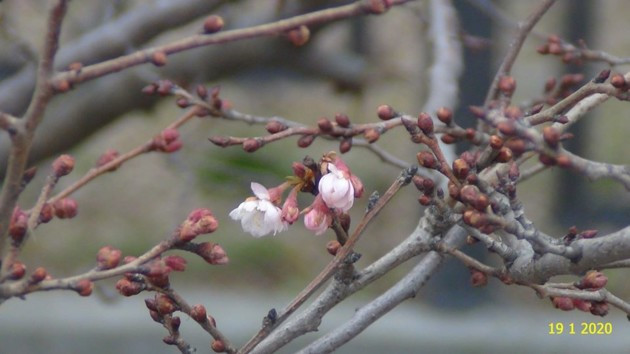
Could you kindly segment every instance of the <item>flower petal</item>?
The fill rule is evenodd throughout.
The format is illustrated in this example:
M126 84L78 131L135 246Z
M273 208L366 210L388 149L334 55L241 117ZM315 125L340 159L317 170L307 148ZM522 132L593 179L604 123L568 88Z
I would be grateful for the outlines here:
M262 200L269 200L270 196L267 188L260 184L252 181L251 185L251 189L256 196L257 197Z

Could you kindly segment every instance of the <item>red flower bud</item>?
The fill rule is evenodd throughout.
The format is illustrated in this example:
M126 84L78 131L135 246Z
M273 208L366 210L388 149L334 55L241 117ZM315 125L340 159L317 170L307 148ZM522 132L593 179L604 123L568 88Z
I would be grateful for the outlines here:
M70 174L73 169L75 164L75 160L72 156L64 154L58 157L52 164L53 172L56 177L60 177Z
M592 302L591 305L590 311L593 315L602 317L608 314L609 308L608 303L604 302Z
M337 113L335 116L335 120L340 127L349 127L350 123L350 121L349 117L345 114L341 113Z
M284 124L276 120L270 120L266 125L266 130L271 134L273 134L286 130L288 127Z
M224 24L224 22L223 18L217 15L209 15L204 21L203 26L203 30L204 34L211 34L219 31L223 28Z
M168 256L163 259L166 266L175 271L184 271L186 268L187 262L183 257L177 256Z
M25 274L26 270L26 268L24 264L18 261L11 263L11 265L9 271L9 279L14 280L18 280L22 278Z
M83 279L79 281L74 285L74 287L75 291L81 296L85 297L91 295L91 294L93 290L93 282L88 279Z
M303 148L305 148L311 145L315 138L315 135L304 135L298 139L297 143L298 147Z
M598 290L606 286L607 282L607 277L602 273L598 271L591 270L581 279L582 280L575 285L581 289Z
M37 267L31 275L29 281L30 279L30 283L35 284L36 284L42 281L47 278L48 274L45 268L41 267Z
M9 233L14 242L20 243L24 237L26 233L28 225L28 215L17 206L15 206L10 221L9 229Z
M417 154L417 159L420 165L426 168L432 169L436 167L436 159L434 155L431 152L427 151L422 151L418 153Z
M374 143L375 142L380 138L380 134L377 130L373 128L369 128L364 132L364 136L366 140L370 143Z
M552 303L554 307L564 311L569 311L573 310L575 306L571 298L565 297L552 297Z
M433 133L434 127L433 121L430 115L424 112L423 112L418 115L417 124L424 134L428 135Z
M575 308L576 308L581 311L586 312L590 312L591 308L591 304L589 301L578 299L572 299Z
M155 51L151 56L151 61L154 65L159 67L162 66L166 65L167 61L167 56L165 52L161 51Z
M182 143L179 139L180 134L176 129L172 128L168 128L164 130L153 139L153 149L163 152L168 153L174 152L178 150L182 147Z
M318 127L320 130L321 131L327 133L332 131L333 129L333 125L331 121L327 118L325 117L321 117L317 122Z
M97 260L98 268L103 270L106 269L111 269L117 267L122 257L122 252L118 249L114 248L110 246L104 246L98 251L97 256Z
M505 147L500 148L496 157L495 156L495 161L499 162L500 163L504 163L508 162L512 160L513 156L512 150L507 147L503 146Z
M507 96L511 96L515 90L516 88L516 82L514 78L510 76L502 76L499 81L498 86L499 90L504 94Z
M336 255L338 251L342 246L337 240L330 240L326 245L326 249L329 254L333 256L335 256Z
M219 353L225 352L226 348L224 342L220 340L213 340L211 344L211 349L216 352Z
M157 311L157 303L155 299L156 298L148 298L144 300L145 302L146 307L150 310L155 311Z
M454 174L457 178L462 179L466 178L466 177L470 171L470 167L468 163L465 160L461 159L455 159L452 164L453 168L453 172Z
M69 198L62 198L64 199L57 200L54 204L55 215L61 219L67 219L75 217L78 213L78 204L75 199Z
M156 304L157 310L160 315L165 315L170 314L177 310L177 307L173 301L170 297L164 294L160 294L156 295Z
M475 269L470 269L471 275L471 283L473 287L478 287L487 285L488 279L486 274Z
M397 114L394 109L391 106L383 104L385 105L379 105L377 109L377 113L378 117L382 120L389 120L395 117Z
M432 198L429 196L425 194L422 194L418 199L418 201L421 205L426 206L430 205L432 201Z
M290 42L296 46L301 46L307 43L310 37L310 31L307 26L302 25L297 28L289 31L287 35Z
M119 154L117 150L113 149L108 149L97 159L96 166L97 168L105 165L118 158ZM117 168L117 166L114 166L107 171L115 171Z
M449 126L452 122L452 112L449 108L443 107L441 107L436 111L436 115L438 119L439 120L445 124Z
M623 75L619 74L614 74L610 79L610 83L616 88L621 89L626 88L627 84L627 83Z
M543 137L545 141L550 147L554 148L557 146L560 139L560 132L552 127L548 126L543 129Z
M190 315L196 321L200 323L205 323L208 319L207 320L207 315L205 307L203 305L197 304L192 307Z
M500 149L503 145L503 139L500 137L496 135L492 135L489 140L489 144L492 149L496 150Z
M342 154L346 153L351 150L352 146L352 138L346 138L341 141L339 146L339 150Z
M207 263L214 265L223 265L228 263L229 259L226 253L222 247L218 244L207 242L203 242L205 243L200 243L195 251L195 253L202 257Z

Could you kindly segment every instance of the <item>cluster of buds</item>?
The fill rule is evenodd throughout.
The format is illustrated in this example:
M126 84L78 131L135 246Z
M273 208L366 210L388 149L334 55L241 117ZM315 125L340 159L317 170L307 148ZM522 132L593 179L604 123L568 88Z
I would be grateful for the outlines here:
M590 301L566 297L553 297L552 302L555 307L564 311L569 311L574 309L578 309L585 312L589 312L594 315L599 316L605 316L608 312L608 304L605 302ZM607 283L607 277L599 271L591 270L581 279L574 284L576 288L587 291L596 291L605 287Z
M545 55L550 54L561 58L564 63L569 64L581 65L583 62L582 55L583 57L582 51L587 49L585 42L581 39L579 43L580 48L564 42L556 35L551 35L547 37L547 42L537 48L538 53Z
M218 227L218 222L211 211L205 208L199 208L192 211L178 229L177 236L179 242L186 243L203 234L208 234L214 232Z
M78 203L73 198L63 198L58 200L54 204L44 203L42 206L37 222L40 223L46 223L53 219L54 215L61 219L67 219L75 217L78 213ZM27 233L29 214L16 205L13 211L9 227L9 233L14 243L19 244Z
M571 226L568 230L567 234L563 238L563 242L567 245L574 241L581 239L588 239L596 237L598 233L598 230L592 229L581 231L578 230L576 226Z
M235 209L230 212L230 217L241 222L242 229L256 237L260 237L273 233L274 235L287 229L289 225L295 222L300 214L305 214L304 221L306 228L312 231L317 235L324 233L331 224L335 215L342 216L352 207L355 198L360 198L363 193L363 185L359 178L353 174L343 160L333 152L325 154L318 165L312 159L306 158L303 163L293 163L294 176L288 177L288 181L269 189L252 181L251 186L255 196L248 198ZM304 192L317 195L312 204L300 211L297 199L297 192ZM291 186L288 197L283 201L283 192Z
M435 182L431 179L426 177L422 177L418 175L416 175L411 179L417 189L423 193L418 199L419 203L424 206L427 206L431 204L434 193L436 191L436 187Z
M167 128L153 138L152 145L152 149L166 153L170 153L174 152L178 150L182 147L182 141L179 139L180 135L176 129L172 128Z

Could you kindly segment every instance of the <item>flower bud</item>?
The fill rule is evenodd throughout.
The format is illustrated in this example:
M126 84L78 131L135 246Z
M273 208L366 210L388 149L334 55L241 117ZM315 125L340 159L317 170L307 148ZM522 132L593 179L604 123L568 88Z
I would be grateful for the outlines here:
M307 43L310 37L310 31L307 26L303 25L302 25L297 28L289 31L288 34L288 38L290 42L296 46L301 46Z
M480 212L484 212L487 208L489 205L489 198L484 194L480 194L480 196L479 194L473 203L472 203L474 208Z
M619 89L623 89L627 87L627 83L623 75L619 74L615 74L610 78L610 82L612 86Z
M145 286L144 284L137 282L133 282L125 278L123 278L116 282L115 287L121 295L128 297L139 294L140 292L144 290Z
M177 99L176 100L176 105L181 108L186 108L190 106L191 105L190 101L187 98L181 97Z
M175 271L184 271L186 268L187 262L183 257L179 256L175 256L171 255L173 256L168 256L163 259L165 265L171 269Z
M426 206L430 205L432 201L432 198L429 196L425 194L422 194L418 199L418 201L421 205Z
M149 95L154 95L157 91L157 84L153 83L142 88L141 92L144 94Z
M33 272L30 277L29 282L32 284L36 284L42 281L47 278L48 274L45 268L41 267L37 267Z
M516 88L516 82L514 78L510 76L502 76L499 80L498 87L501 92L505 95L508 96L512 96L512 95Z
M556 162L558 166L563 168L567 168L571 167L571 161L569 157L567 155L563 154L562 155L558 155L556 158Z
M284 124L276 120L270 120L266 125L266 130L271 134L273 134L286 130L288 127Z
M177 307L173 301L168 295L163 294L160 294L156 295L156 303L157 311L161 316L165 315L170 314L177 310Z
M145 304L145 305L149 310L153 311L157 311L157 303L155 299L156 298L148 298L144 300Z
M88 279L82 279L77 282L74 286L75 291L81 296L85 297L91 295L91 294L93 290L93 282Z
M204 208L200 208L192 211L184 222L180 226L178 234L179 240L182 242L188 242L201 234L206 234L214 232L218 227L218 222L210 210Z
M151 56L151 62L156 66L160 67L166 65L167 61L167 56L165 52L161 51L155 51Z
M75 217L78 213L78 204L75 199L69 198L64 198L56 201L53 206L56 216L61 219L67 219Z
M163 323L163 317L159 315L157 311L155 310L150 310L149 313L150 313L150 317L156 322L159 323Z
M340 127L349 127L350 125L350 121L349 117L345 114L341 113L337 113L335 116L335 120Z
M503 139L500 137L496 135L491 135L489 140L489 144L492 149L496 150L500 149L503 145Z
M512 150L507 147L503 146L505 147L500 148L496 157L495 156L495 161L499 162L500 163L504 163L508 162L512 160L513 156Z
M326 249L329 254L333 256L335 256L336 255L338 251L342 246L337 240L330 240L326 245Z
M118 158L119 154L117 150L113 149L108 149L97 159L96 166L97 168L105 165ZM115 171L117 168L117 166L114 166L107 171Z
M581 289L598 290L606 286L607 282L607 277L602 273L598 271L591 270L580 280L576 286Z
M216 352L219 353L225 352L226 348L224 342L220 340L213 340L211 343L211 349Z
M601 71L600 72L593 80L594 83L602 83L606 81L610 75L611 74L611 70L609 69L605 69Z
M228 263L229 259L224 249L218 244L207 242L198 244L195 253L201 257L208 263L214 265L223 265Z
M194 305L191 309L191 313L190 314L193 319L199 323L205 323L208 319L206 310L204 306L200 304L196 304L198 305Z
M471 275L471 283L473 287L477 287L484 286L488 283L488 278L486 274L482 272L475 269L470 269Z
M442 142L446 144L452 144L456 142L457 140L458 139L454 136L450 134L445 134L441 136L441 138Z
M465 223L473 227L478 228L479 228L485 225L486 221L486 219L485 215L484 215L479 212L475 210L466 210L463 215L463 219Z
M465 131L465 135L466 139L470 141L474 141L477 135L477 131L475 129L471 128L466 128Z
M342 154L346 153L351 150L352 146L352 138L346 138L340 141L339 150Z
M378 117L382 120L389 120L395 117L397 114L394 109L391 106L383 104L385 105L379 105L377 109L377 113Z
M387 11L391 5L391 0L367 0L364 5L364 9L369 13L377 15L381 14Z
M57 177L61 177L69 174L73 170L75 163L75 159L69 155L65 154L60 156L53 162L52 166L53 170L53 174Z
M317 122L318 127L322 132L327 133L331 132L333 129L333 125L331 121L327 118L325 117L321 117Z
M374 143L375 142L380 138L380 134L376 129L372 128L365 130L364 135L365 139L370 143Z
M171 326L174 331L176 332L178 331L181 324L181 320L180 317L176 316L175 316L171 318L170 323Z
M262 143L261 141L257 139L250 138L245 140L242 144L244 151L249 152L253 152L257 150L261 147L262 147Z
M219 31L223 28L224 24L224 21L222 17L217 15L211 15L205 18L203 25L203 33L206 34L211 34Z
M590 310L591 314L596 315L594 316L599 316L603 317L608 314L609 308L609 307L608 303L604 302L592 302L591 305Z
M430 115L424 112L423 112L418 115L417 124L424 134L428 135L433 133L434 127L433 121Z
M22 278L25 274L26 270L26 266L22 263L18 261L15 261L10 265L9 270L9 279L14 280L18 280Z
M580 299L572 299L575 308L576 308L581 311L586 312L590 312L591 307L591 303L589 301Z
M554 307L564 311L569 311L573 310L575 306L571 298L565 297L552 297L552 303Z
M64 79L59 79L61 80L53 80L52 84L54 91L61 93L67 92L72 86L68 80Z
M468 163L465 160L461 159L455 159L452 164L453 168L453 172L455 176L459 179L463 179L467 176L470 171L470 167Z
M22 181L23 185L27 185L35 176L37 171L37 167L34 166L34 167L27 168L24 172L22 176Z
M545 141L549 146L553 148L557 147L558 143L560 139L560 132L552 127L548 126L543 129L543 137Z
M417 159L420 165L426 168L432 169L436 167L437 163L435 156L431 152L427 151L422 151L418 153L417 154Z
M449 180L448 187L449 196L454 199L459 199L460 195L460 191L458 187L453 183L450 181Z
M545 83L544 88L544 92L547 93L551 92L555 87L556 85L556 78L554 77L549 77Z
M222 136L213 136L208 138L210 142L211 142L216 145L222 147L226 147L230 145L230 139L226 137Z
M480 193L478 188L476 186L470 185L464 185L460 190L460 200L464 203L469 204L473 204L477 197Z
M449 126L452 122L452 112L449 108L445 107L441 107L436 111L436 115L438 119L439 120L445 124Z
M117 267L122 257L122 252L118 249L114 248L110 246L103 246L97 253L97 268L103 270L107 269L111 269Z
M311 145L315 138L315 135L304 135L298 139L297 143L298 147L303 148L305 148Z
M17 206L15 206L10 221L9 229L9 233L14 242L20 243L26 234L28 226L28 215Z

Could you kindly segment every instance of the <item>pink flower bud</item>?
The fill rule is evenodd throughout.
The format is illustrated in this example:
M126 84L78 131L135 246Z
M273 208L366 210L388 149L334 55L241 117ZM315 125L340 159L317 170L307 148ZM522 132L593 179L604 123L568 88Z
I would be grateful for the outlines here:
M22 278L25 274L26 270L26 268L24 264L18 261L12 263L9 270L9 279L14 280L18 280Z
M114 248L110 246L104 246L98 251L97 256L97 263L99 269L111 269L117 267L122 257L122 252L118 249Z
M114 149L108 149L97 159L96 166L96 167L100 167L105 165L117 158L119 155L118 151ZM112 168L107 171L113 171L117 169L117 167L112 167Z
M576 299L572 299L575 308L576 308L584 312L590 312L591 308L591 302L590 302L586 300Z
M207 320L207 315L205 307L203 305L197 304L192 307L190 315L196 321L200 323L205 323L208 319Z
M577 287L581 289L598 290L606 286L607 282L607 277L602 273L598 271L591 270L584 276L580 282L578 282Z
M224 22L223 18L217 15L210 15L204 20L203 27L203 32L206 34L211 34L219 31L223 28L224 24Z
M91 295L91 294L93 290L93 282L88 279L82 279L75 284L74 288L77 293L81 296L85 297Z
M571 298L565 297L553 297L552 300L553 305L557 308L564 311L569 311L574 310L575 306Z
M283 220L290 224L292 224L298 219L299 215L299 211L297 197L297 189L295 188L291 190L291 191L284 204L283 205L281 215Z
M40 212L39 218L39 222L42 223L48 223L54 216L54 208L48 203L44 203Z
M195 253L201 257L208 263L214 265L223 265L228 263L229 259L224 249L218 244L207 242L199 243Z
M41 267L37 267L31 275L29 280L31 284L36 284L42 281L48 277L48 274L45 268Z
M9 229L9 233L14 242L19 243L21 242L25 235L27 230L28 219L28 215L17 206L15 206L10 222Z
M164 258L164 262L166 266L175 271L184 271L186 268L187 262L183 257L177 256L168 256Z
M590 311L593 315L602 317L608 314L609 308L608 303L604 302L593 302L591 305Z
M478 287L487 285L488 279L486 274L475 269L470 269L471 275L471 283L473 287Z
M210 210L205 208L199 208L192 211L180 227L179 238L182 242L189 242L197 236L201 234L206 234L214 232L218 227L218 222Z
M315 232L316 235L321 235L327 230L330 225L332 221L332 215L330 210L328 206L324 202L320 193L315 199L313 203L310 207L310 211L305 214L304 219L305 227L310 230Z
M115 286L118 291L122 295L127 297L139 294L145 288L144 284L139 283L137 282L133 282L125 278L122 278L117 282Z
M60 156L54 161L52 165L53 169L54 176L61 177L67 175L73 170L75 164L75 160L72 156L64 154Z
M54 203L55 214L58 218L63 219L73 218L77 215L78 211L78 204L75 199L69 198L64 198L59 200Z
M182 143L179 139L180 134L176 129L172 128L168 128L153 138L153 149L163 152L168 153L174 152L178 150L182 147Z

